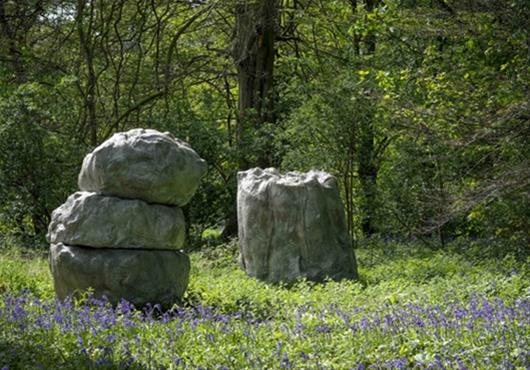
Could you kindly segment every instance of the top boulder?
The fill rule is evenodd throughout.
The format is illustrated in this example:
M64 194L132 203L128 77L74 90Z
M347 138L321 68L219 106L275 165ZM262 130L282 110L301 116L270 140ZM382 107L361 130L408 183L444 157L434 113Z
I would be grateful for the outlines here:
M163 133L150 129L134 129L129 131L115 134L109 139L101 144L85 157L78 180L79 188L84 191L91 191L126 198L140 199L152 203L181 206L187 204L197 189L200 179L205 173L207 168L206 163L188 144L174 137L169 133Z

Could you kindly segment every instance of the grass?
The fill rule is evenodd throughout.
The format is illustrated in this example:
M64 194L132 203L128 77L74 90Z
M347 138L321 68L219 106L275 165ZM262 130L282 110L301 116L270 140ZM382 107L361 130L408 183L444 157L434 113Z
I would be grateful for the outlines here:
M0 254L0 368L134 368L143 369L176 368L230 369L301 368L347 369L380 368L486 369L497 368L524 369L530 367L530 274L527 261L509 254L491 255L483 245L456 245L447 250L432 251L416 245L373 243L358 250L361 281L330 282L319 284L301 281L290 287L266 284L246 276L237 266L237 246L233 243L191 253L192 270L185 306L163 313L154 308L137 311L124 302L116 308L88 296L76 302L57 302L53 300L53 289L45 255L8 250Z

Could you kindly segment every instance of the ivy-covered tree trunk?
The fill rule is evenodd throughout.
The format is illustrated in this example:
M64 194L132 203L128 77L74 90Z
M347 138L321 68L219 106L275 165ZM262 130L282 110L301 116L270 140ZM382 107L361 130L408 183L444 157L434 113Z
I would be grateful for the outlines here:
M361 229L365 237L376 233L375 221L375 217L377 205L377 177L379 169L377 162L378 149L376 143L374 128L374 119L373 112L369 111L360 122L359 132L360 136L358 155L358 173L362 196L360 203L361 217ZM376 45L376 40L374 32L369 32L362 39L355 33L353 43L359 58L363 55L371 55L375 53ZM363 4L365 10L369 12L373 11L378 4L379 0L365 0ZM350 0L353 14L355 15L357 11L357 0ZM366 106L370 107L370 102L366 101ZM369 90L365 94L370 95Z

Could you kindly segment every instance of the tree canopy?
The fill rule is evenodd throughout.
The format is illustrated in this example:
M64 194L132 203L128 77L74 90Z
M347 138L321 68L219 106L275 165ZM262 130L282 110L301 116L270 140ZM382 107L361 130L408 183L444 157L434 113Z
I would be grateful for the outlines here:
M436 247L458 236L506 241L523 252L529 244L530 188L530 8L526 0L228 0L191 0L169 1L139 0L0 0L0 236L42 241L51 213L73 190L83 155L114 133L139 126L168 131L187 142L209 163L209 171L192 203L185 210L190 223L189 237L200 238L205 227L225 227L224 236L234 235L236 171L256 166L274 166L286 171L316 168L332 173L339 180L351 235L357 240L363 237L418 238Z

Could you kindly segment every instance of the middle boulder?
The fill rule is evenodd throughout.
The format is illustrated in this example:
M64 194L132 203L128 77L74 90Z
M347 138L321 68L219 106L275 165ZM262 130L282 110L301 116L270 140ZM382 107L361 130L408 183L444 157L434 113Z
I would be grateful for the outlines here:
M53 211L48 233L49 242L53 244L60 243L101 248L121 248L126 247L130 249L162 249L177 250L181 248L184 242L185 234L185 222L183 213L180 208L156 204L149 204L141 200L129 199L124 199L87 192L76 192L68 197L65 203Z

